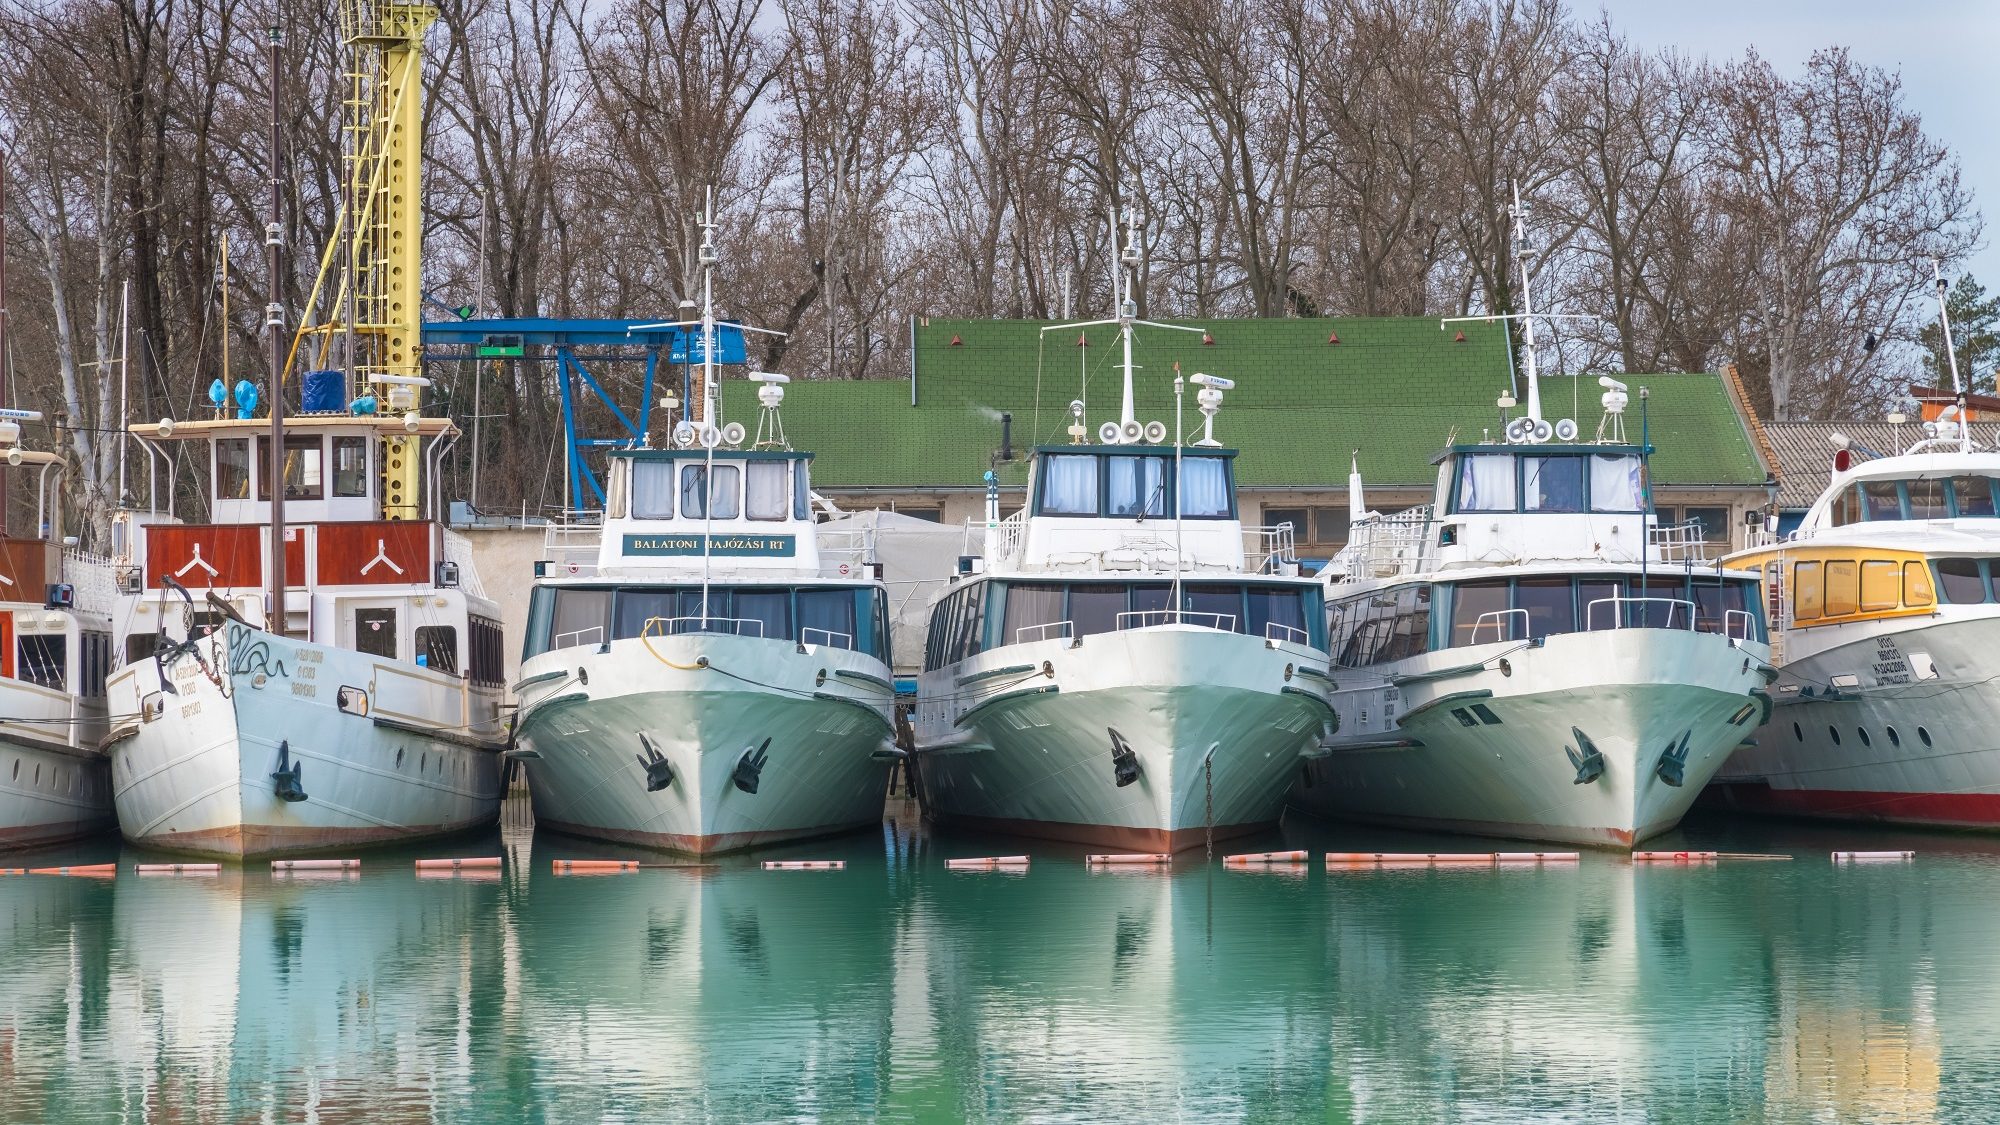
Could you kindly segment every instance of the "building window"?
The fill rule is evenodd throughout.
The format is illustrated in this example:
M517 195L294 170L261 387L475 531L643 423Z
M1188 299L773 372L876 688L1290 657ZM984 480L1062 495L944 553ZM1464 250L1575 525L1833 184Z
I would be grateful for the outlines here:
M934 523L943 523L943 510L941 506L913 506L897 504L892 510L898 514Z

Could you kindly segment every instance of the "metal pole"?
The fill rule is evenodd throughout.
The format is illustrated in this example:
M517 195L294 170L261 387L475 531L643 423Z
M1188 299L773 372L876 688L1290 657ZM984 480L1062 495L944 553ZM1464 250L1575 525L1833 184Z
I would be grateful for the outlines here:
M10 408L14 406L9 355L8 325L6 231L6 164L4 152L0 152L0 407ZM8 480L4 462L0 462L0 536L4 536L8 528Z
M121 284L119 386L118 476L117 505L123 508L127 503L128 474L129 366L130 333L129 318L129 279Z
M265 239L269 289L264 326L268 351L268 384L270 419L270 450L266 469L270 492L270 605L265 628L283 637L286 631L284 596L287 588L286 559L284 414L285 404L282 384L284 352L282 291L283 249L280 114L281 36L278 26L269 28L270 129L269 138L270 180L270 209Z
M481 365L475 353L472 372L474 394L471 456L470 461L471 481L468 505L477 514L479 503L481 432L483 418ZM484 189L479 192L480 210L479 242L475 273L474 316L483 318L485 314L484 301L485 288L488 221L488 198Z

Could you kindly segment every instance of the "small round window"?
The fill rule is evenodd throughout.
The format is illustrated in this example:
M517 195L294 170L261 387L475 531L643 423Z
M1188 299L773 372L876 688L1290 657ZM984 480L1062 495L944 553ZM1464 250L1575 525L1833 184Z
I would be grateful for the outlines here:
M1837 728L1829 725L1828 729L1830 737L1834 745L1841 745L1842 740Z
M1892 746L1900 746L1900 736L1896 729L1892 726L1885 727L1885 732Z
M1866 747L1872 746L1872 741L1871 737L1865 728L1857 728L1857 734L1863 746Z
M1920 741L1927 747L1932 746L1933 742L1930 732L1923 726L1919 726L1917 730Z

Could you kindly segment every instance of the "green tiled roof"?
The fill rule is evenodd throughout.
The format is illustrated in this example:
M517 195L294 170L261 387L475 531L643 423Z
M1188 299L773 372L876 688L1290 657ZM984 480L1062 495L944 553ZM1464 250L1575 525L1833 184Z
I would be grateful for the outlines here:
M1135 343L1137 415L1174 427L1173 365L1235 379L1216 422L1216 438L1239 451L1239 483L1249 487L1345 487L1350 451L1359 450L1364 477L1373 485L1428 486L1435 477L1429 461L1451 438L1474 442L1500 425L1494 400L1509 384L1504 330L1480 322L1442 329L1429 317L1179 321L1211 335L1140 328ZM1117 417L1121 384L1116 328L1040 332L1044 322L927 319L916 324L916 380L801 381L790 386L783 415L792 444L815 451L815 480L827 488L977 487L1000 441L1000 413L1012 413L1015 450L1067 442L1068 403L1084 394L1090 431ZM1706 373L1625 377L1634 392L1627 423L1631 440L1639 439L1638 387L1647 387L1655 482L1668 485L1756 485L1765 475L1721 378ZM1570 416L1573 391L1582 401L1575 414L1586 438L1595 432L1600 412L1595 378L1544 380L1544 416ZM734 379L725 385L726 415L751 423L755 386ZM1189 386L1182 423L1191 440L1202 422ZM1002 472L1007 484L1023 479L1018 466Z

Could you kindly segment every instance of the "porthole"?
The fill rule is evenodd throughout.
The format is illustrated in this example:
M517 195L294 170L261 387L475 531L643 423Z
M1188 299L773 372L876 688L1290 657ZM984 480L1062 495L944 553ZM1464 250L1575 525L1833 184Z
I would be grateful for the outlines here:
M425 770L428 764L427 754L420 754L419 774L426 771Z
M1932 736L1926 727L1920 725L1917 729L1919 738L1925 747L1930 747L1933 743Z
M1864 747L1872 747L1872 742L1871 737L1865 728L1857 728L1857 733L1861 742Z
M1834 745L1841 745L1842 739L1837 729L1829 724L1828 731L1831 739Z
M405 747L399 747L396 752L395 765L399 770L403 763L405 754Z
M12 771L12 780L18 781L20 773L20 761L17 757L13 764Z
M1900 736L1896 729L1892 726L1886 726L1885 732L1892 746L1900 746Z
M1796 741L1803 742L1803 736L1802 729L1799 723L1795 722L1792 724Z

